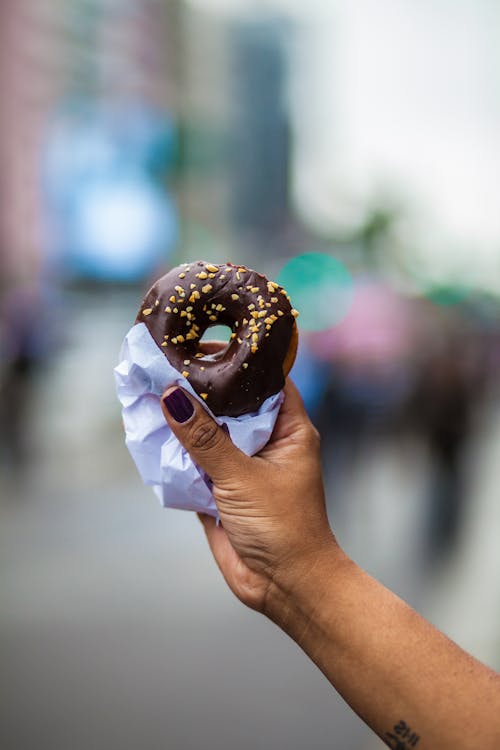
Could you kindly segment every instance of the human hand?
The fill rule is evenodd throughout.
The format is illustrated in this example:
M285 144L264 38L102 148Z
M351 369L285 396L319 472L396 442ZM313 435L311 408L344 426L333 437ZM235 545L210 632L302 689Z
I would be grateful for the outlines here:
M277 589L290 590L322 551L336 545L327 520L319 452L319 436L307 415L296 387L288 380L285 387L285 397L270 441L259 454L249 457L237 448L198 402L179 388L168 389L162 398L163 412L173 432L195 461L212 479L214 496L222 524L218 526L214 518L204 515L200 516L214 557L230 588L244 604L270 615L270 603Z
M500 733L500 676L460 649L393 594L359 568L339 548L327 523L320 463L318 435L308 419L296 387L287 380L284 400L270 441L260 453L250 458L239 450L198 401L179 388L168 388L162 399L164 414L172 430L197 464L213 479L213 491L222 523L219 527L212 517L201 516L211 549L228 585L243 603L269 616L295 640L360 717L391 747L397 746L447 749L498 748Z

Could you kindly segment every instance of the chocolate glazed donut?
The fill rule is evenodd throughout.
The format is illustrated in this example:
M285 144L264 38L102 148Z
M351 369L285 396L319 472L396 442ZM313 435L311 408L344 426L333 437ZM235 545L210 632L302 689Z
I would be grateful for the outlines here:
M154 284L147 294L136 319L136 323L144 323L155 341L175 369L188 379L194 389L205 401L215 415L235 416L256 411L267 397L280 391L295 357L298 336L295 319L298 313L292 308L286 291L260 274L243 266L235 266L230 263L220 265L197 261L174 268ZM209 356L200 351L199 342L207 328L216 324L228 326L231 330L231 337L227 348L219 354Z

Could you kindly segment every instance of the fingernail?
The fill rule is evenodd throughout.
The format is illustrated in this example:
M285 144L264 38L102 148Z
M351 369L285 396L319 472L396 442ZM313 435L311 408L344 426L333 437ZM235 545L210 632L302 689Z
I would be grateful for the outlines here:
M194 407L189 399L180 388L178 388L163 398L163 401L168 411L175 421L179 423L184 423L194 414Z

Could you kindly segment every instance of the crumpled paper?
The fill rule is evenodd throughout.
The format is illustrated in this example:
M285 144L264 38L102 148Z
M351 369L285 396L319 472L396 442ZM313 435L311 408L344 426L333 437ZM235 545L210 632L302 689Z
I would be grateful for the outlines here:
M160 399L166 388L176 385L180 386L196 398L213 418L228 431L233 442L248 455L256 454L269 440L283 399L282 392L269 397L257 412L236 417L215 417L203 401L195 392L187 379L174 369L153 339L144 323L140 323L133 326L124 339L120 353L120 363L114 370L118 398L121 404L126 437L126 444L144 482L152 487L163 506L201 512L217 517L216 505L211 490L212 484L210 478L195 464L169 428L162 413Z

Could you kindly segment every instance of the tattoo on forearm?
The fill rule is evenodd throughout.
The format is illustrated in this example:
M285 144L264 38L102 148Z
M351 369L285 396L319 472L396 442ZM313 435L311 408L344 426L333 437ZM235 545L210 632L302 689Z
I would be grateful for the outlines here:
M414 732L406 722L401 720L396 724L394 725L392 731L385 733L384 738L389 747L393 750L409 750L417 746L420 736Z

